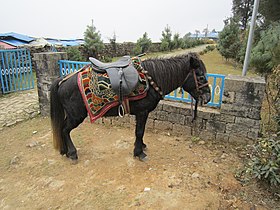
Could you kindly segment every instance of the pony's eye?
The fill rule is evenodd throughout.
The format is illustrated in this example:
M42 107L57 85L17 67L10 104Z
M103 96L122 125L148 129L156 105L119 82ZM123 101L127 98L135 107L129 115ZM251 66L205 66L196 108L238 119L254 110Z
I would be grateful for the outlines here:
M198 81L204 81L205 77L203 76L198 76L197 79L198 77Z

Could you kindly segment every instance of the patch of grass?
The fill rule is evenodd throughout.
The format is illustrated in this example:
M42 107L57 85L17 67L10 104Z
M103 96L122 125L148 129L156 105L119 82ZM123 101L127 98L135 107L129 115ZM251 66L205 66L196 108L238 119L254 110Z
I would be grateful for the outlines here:
M207 69L208 73L213 73L217 74L230 75L228 74L235 75L242 75L242 66L238 65L237 66L234 62L228 61L227 61L221 56L217 50L213 50L213 51L207 53L203 55L201 55L201 58L205 64ZM257 76L257 74L251 69L249 69L248 73L247 71L247 76Z

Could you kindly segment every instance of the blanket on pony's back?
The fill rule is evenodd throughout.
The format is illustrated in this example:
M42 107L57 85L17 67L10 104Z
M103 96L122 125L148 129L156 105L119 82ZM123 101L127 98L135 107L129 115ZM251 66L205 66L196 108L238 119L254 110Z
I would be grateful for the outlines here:
M80 92L82 96L89 115L92 123L96 120L101 117L109 110L114 107L119 105L119 98L117 94L112 89L109 77L107 73L98 73L94 71L91 65L86 65L78 74L78 84ZM139 76L138 83L135 88L128 96L124 97L124 102L125 106L129 106L129 101L138 100L146 97L147 92L148 88L148 81L146 77L143 73L139 71L140 63L138 58L132 58L133 65L138 71Z

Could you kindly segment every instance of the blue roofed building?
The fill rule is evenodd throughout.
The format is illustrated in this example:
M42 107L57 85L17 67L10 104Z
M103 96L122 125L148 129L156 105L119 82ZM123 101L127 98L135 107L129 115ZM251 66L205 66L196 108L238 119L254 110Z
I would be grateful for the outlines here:
M8 33L0 33L0 45L4 47L5 48L16 48L21 46L24 45L28 44L34 40L36 39L34 38L29 36L16 33L12 32Z
M201 39L205 38L217 40L219 37L218 38L219 33L217 32L212 32L208 33L205 37L205 34L203 33L195 34L191 34L190 37L193 38L201 38Z
M12 32L8 33L0 33L0 47L6 49L10 49L17 48L30 45L31 46L39 46L44 47L45 45L54 46L65 46L63 47L72 46L78 46L84 44L84 40L82 39L72 39L66 40L62 39L44 38L37 38Z

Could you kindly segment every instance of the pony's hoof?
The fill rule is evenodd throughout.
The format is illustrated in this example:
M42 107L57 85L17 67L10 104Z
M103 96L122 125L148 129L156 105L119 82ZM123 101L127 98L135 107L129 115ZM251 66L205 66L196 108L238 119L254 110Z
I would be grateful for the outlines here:
M147 155L143 152L138 156L139 158L139 160L144 162L148 161L148 159Z

